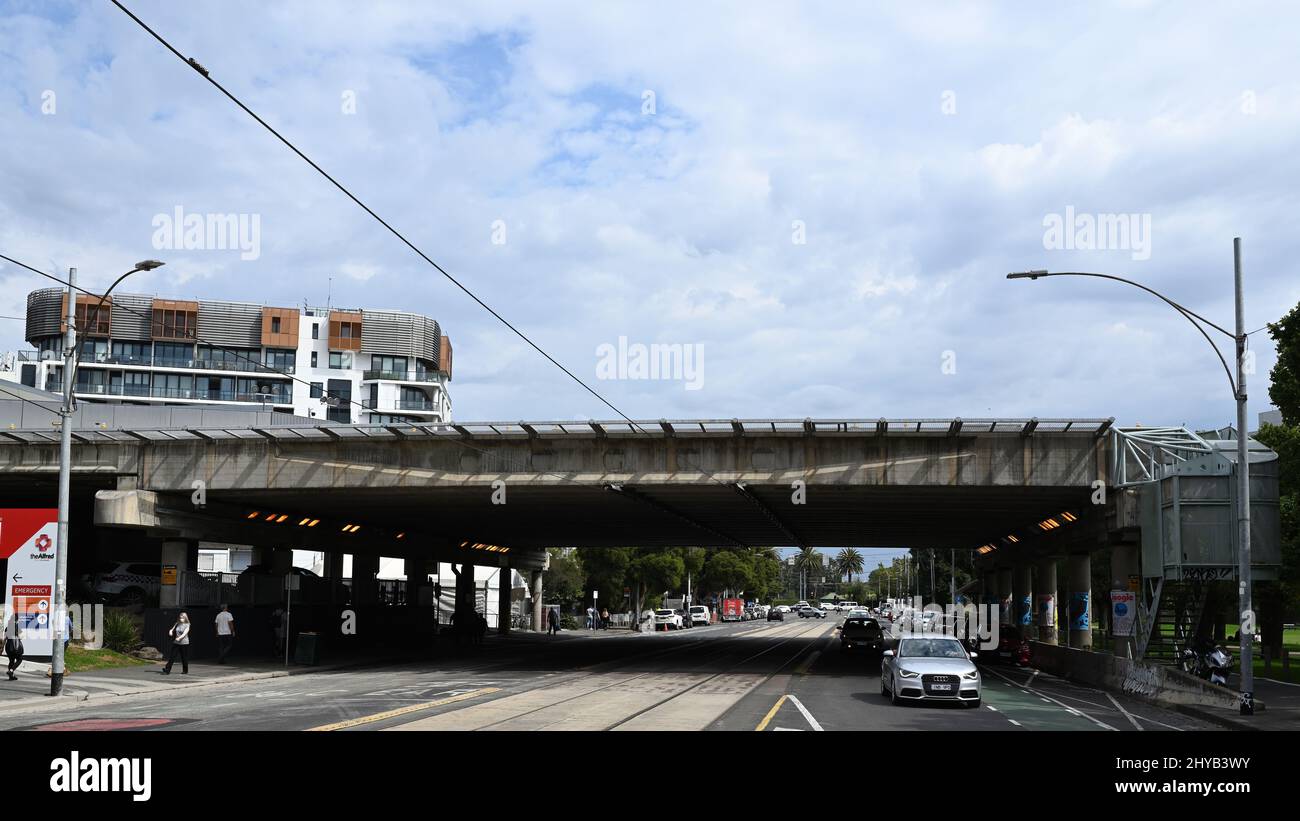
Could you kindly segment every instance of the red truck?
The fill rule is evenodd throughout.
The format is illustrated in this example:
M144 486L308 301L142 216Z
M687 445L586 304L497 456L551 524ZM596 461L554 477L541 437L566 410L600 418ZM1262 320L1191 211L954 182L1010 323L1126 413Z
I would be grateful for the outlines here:
M744 607L743 600L738 598L722 599L721 616L721 621L739 621L743 619Z

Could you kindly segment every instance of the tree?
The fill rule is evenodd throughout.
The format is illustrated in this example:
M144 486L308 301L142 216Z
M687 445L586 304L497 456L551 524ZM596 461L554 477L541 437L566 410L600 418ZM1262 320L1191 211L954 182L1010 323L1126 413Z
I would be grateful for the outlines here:
M720 549L707 559L704 574L711 589L722 591L745 591L750 587L752 565L743 554L726 549Z
M550 559L549 568L545 573L543 581L543 590L546 600L559 604L563 612L570 612L584 601L584 585L585 577L580 557L576 548L549 548Z
M1269 333L1276 345L1277 360L1270 373L1271 382L1269 392L1270 399L1281 412L1284 427L1300 427L1300 304L1276 322L1268 324Z
M590 603L590 592L599 591L598 603L608 607L617 607L623 600L625 583L635 548L619 547L593 547L581 549L585 580L583 595L583 602Z
M863 572L864 566L864 560L861 553L856 548L845 548L840 550L836 557L837 568L841 575L848 576L850 581L852 581L852 575Z
M644 595L657 595L665 591L676 591L683 581L685 573L685 562L680 551L676 549L660 548L643 548L634 550L635 555L628 564L626 580L637 588L634 598L636 612L639 613L644 600Z
M801 547L795 558L795 566L800 572L805 582L805 588L809 574L815 574L822 569L824 562L824 555L814 547Z

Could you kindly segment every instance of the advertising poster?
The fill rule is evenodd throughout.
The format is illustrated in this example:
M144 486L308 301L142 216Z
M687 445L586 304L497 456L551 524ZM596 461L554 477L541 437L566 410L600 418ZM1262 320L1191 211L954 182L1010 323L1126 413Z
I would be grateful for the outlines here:
M1055 596L1051 594L1040 594L1038 598L1039 600L1039 625L1053 630L1056 626L1056 603Z
M1113 635L1117 637L1127 637L1133 635L1136 609L1136 593L1129 591L1111 590L1112 622Z
M30 656L49 656L52 651L52 613L57 551L57 509L47 508L37 509L0 508L0 557L6 560L5 579L4 622L6 631L15 626L21 631L26 652Z
M1071 592L1069 611L1070 629L1077 631L1085 631L1090 629L1089 594L1085 592Z
M1032 597L1029 593L1023 596L1018 605L1018 615L1021 626L1028 626L1032 624L1033 611L1032 604Z

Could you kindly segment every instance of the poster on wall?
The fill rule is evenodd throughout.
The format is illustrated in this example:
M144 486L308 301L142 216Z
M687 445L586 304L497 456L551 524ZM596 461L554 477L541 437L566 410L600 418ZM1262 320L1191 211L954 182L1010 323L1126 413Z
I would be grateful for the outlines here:
M1038 598L1039 600L1039 625L1053 630L1056 626L1057 619L1056 612L1056 602L1054 594L1040 594Z
M0 558L6 559L4 613L4 631L18 630L22 636L26 654L30 656L49 656L52 651L52 614L57 552L57 509L49 508L34 509L0 508Z
M1133 635L1136 609L1136 593L1129 591L1111 590L1112 622L1113 635L1117 637L1128 637Z
M1071 592L1069 610L1070 630L1077 631L1085 631L1090 630L1089 594L1085 592Z

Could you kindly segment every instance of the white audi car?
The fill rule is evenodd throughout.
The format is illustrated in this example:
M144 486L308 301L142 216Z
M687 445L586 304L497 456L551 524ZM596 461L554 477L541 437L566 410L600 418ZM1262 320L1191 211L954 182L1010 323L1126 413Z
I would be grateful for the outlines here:
M981 677L974 661L978 654L967 650L959 639L949 636L929 634L918 636L905 635L899 639L896 650L884 650L881 667L881 695L888 695L893 705L905 701L941 701L956 702L975 707L981 704Z

